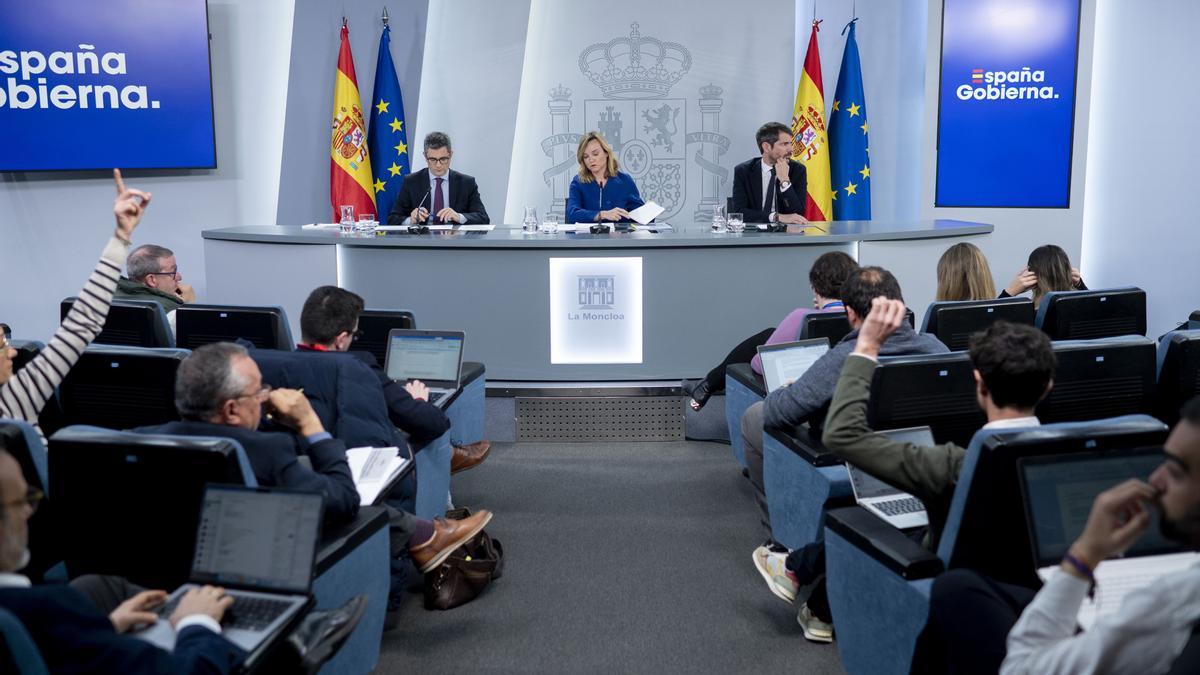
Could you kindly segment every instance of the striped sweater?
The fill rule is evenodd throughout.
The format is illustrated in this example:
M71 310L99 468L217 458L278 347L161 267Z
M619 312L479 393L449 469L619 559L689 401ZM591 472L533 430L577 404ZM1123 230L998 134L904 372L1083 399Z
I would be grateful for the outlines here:
M0 386L0 418L10 418L22 420L34 425L45 443L45 436L37 424L39 415L46 402L79 358L83 351L102 330L128 251L129 245L114 236L108 243L97 266L78 295L78 299L44 350L4 384Z

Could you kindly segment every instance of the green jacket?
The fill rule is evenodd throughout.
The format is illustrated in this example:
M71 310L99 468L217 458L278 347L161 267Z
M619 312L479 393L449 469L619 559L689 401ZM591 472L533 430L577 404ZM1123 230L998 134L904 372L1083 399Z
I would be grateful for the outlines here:
M846 359L831 403L822 438L824 444L837 456L900 489L912 494L924 503L930 522L929 546L935 546L943 530L965 453L964 449L952 443L923 447L904 442L894 441L868 427L867 412L873 374L877 364L874 360L853 354Z
M171 312L177 309L185 303L179 296L154 289L121 276L113 299L122 300L153 300L163 306L165 312Z

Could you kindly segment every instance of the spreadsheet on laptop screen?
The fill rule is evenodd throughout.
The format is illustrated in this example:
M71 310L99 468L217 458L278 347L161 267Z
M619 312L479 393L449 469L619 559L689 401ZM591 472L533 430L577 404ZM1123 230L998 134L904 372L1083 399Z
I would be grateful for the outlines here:
M463 340L457 337L441 336L395 335L390 338L387 366L389 378L394 380L453 381L457 379Z

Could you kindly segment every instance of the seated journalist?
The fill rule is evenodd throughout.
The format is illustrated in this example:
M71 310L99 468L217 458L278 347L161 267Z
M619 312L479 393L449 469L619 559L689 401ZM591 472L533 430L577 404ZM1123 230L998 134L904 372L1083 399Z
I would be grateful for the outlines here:
M347 353L367 365L378 377L383 390L392 423L409 436L409 444L413 452L418 451L449 430L451 423L441 409L428 402L428 387L417 379L403 384L389 378L374 356L369 352L352 349L364 303L362 296L335 286L321 286L314 290L305 301L300 318L302 341L297 346L298 351ZM491 443L485 440L462 447L454 446L451 461L451 474L475 467L487 458Z
M174 327L174 311L184 304L195 302L196 298L194 291L190 284L184 283L173 250L152 244L145 244L134 249L128 256L126 263L127 277L123 277L119 280L114 299L150 300L161 304Z
M771 223L800 224L808 222L804 216L807 198L806 169L801 163L790 159L793 153L791 128L779 122L770 122L761 126L756 133L756 143L761 155L737 165L734 172L731 212L742 214L745 223Z
M450 138L443 132L432 132L425 137L423 147L427 168L414 172L405 178L387 220L390 225L402 225L433 223L446 224L485 224L491 222L482 202L476 180L471 176L449 169L453 154Z
M45 444L45 437L38 423L40 413L87 346L98 336L104 325L134 231L150 202L150 193L125 187L119 170L114 169L113 173L117 196L112 207L117 226L96 267L78 294L78 298L45 348L14 377L12 364L17 352L7 345L7 338L0 335L0 417L22 420L34 426ZM16 291L10 287L8 293Z
M615 222L632 220L629 212L644 204L635 182L629 174L619 171L619 165L612 147L599 132L591 131L584 135L577 147L578 174L570 182L566 214L566 223Z
M867 423L868 406L877 359L892 335L907 325L903 301L881 297L873 299L869 314L861 326L853 351L844 362L825 424L823 442L833 454L923 501L929 516L929 530L918 535L927 547L935 549L947 517L966 449L951 443L923 447L896 440L874 432ZM969 352L975 378L977 402L987 417L986 429L1020 428L1040 425L1033 409L1051 390L1056 361L1048 336L1035 328L1000 321L972 339ZM775 594L794 598L799 588L796 572L806 581L823 569L823 550L810 547L786 556L765 551L756 551L755 563ZM832 618L821 578L800 610L800 621L807 634L831 634Z

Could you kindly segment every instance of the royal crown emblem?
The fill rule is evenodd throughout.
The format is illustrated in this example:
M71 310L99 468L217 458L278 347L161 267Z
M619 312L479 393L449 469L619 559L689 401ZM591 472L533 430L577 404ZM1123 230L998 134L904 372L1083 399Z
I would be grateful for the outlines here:
M598 86L605 98L642 98L665 97L673 86L690 70L692 63L691 53L681 45L641 35L639 24L634 22L629 35L612 39L606 43L596 43L585 49L579 56L579 66L582 73Z

